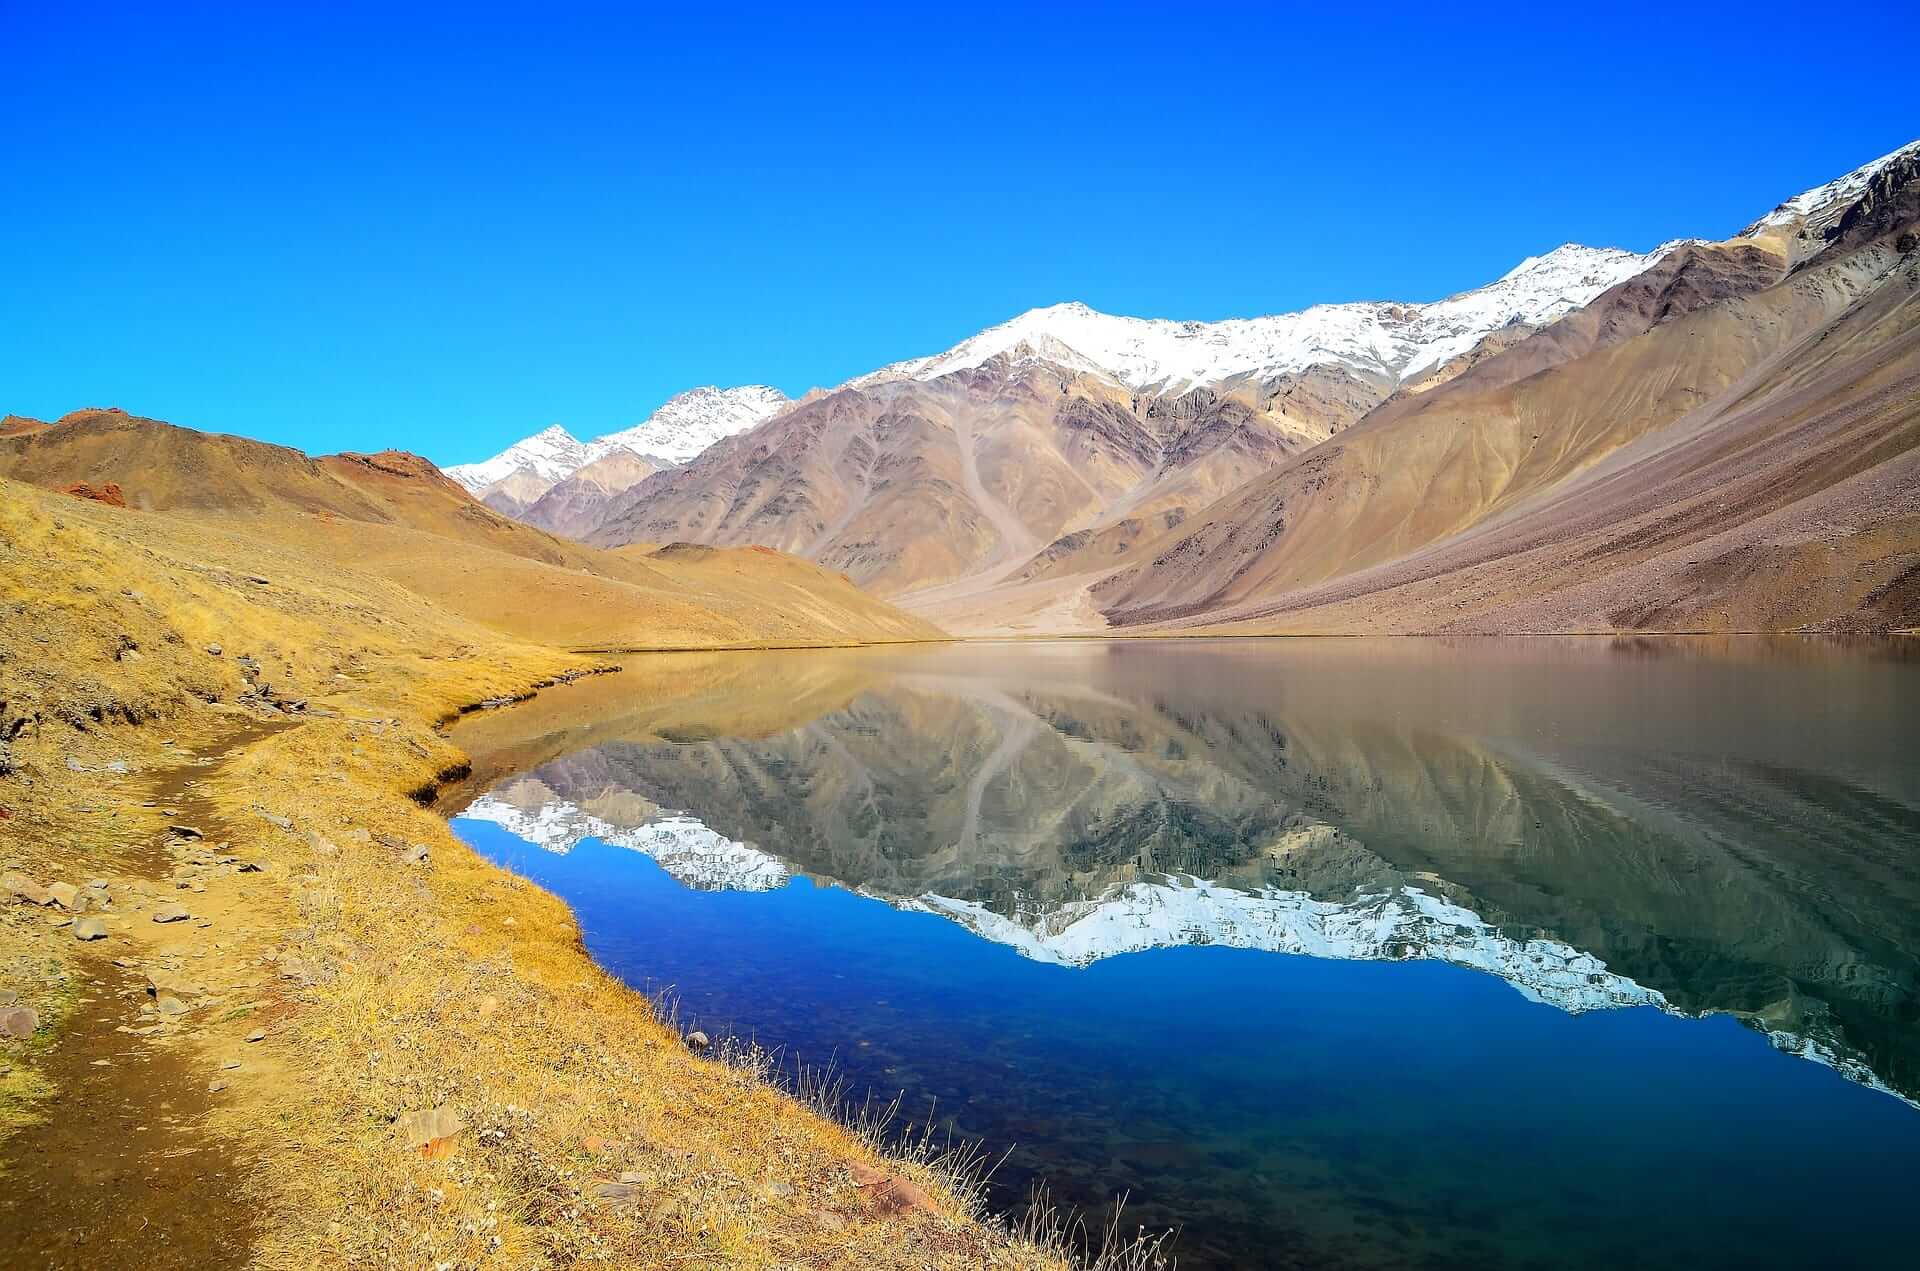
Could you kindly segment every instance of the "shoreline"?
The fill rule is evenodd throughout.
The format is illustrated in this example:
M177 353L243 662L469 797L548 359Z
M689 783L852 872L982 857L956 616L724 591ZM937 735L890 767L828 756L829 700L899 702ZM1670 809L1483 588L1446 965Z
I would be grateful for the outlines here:
M211 915L194 969L297 964L299 972L187 1000L186 1023L122 1042L153 1000L138 981L155 965L151 931L171 934L177 925L144 923L147 894L159 890L169 839L159 816L131 817L119 836L148 839L117 862L112 935L94 945L68 941L77 976L115 983L56 1012L59 1043L43 1050L40 1069L53 1083L37 1126L54 1128L95 1053L69 1047L82 1032L163 1054L168 1063L106 1064L133 1103L164 1097L196 1156L217 1152L241 1171L202 1169L173 1188L145 1191L204 1230L259 1238L193 1246L179 1239L123 1245L111 1235L126 1205L109 1206L96 1231L61 1229L62 1240L83 1236L92 1265L273 1265L298 1260L336 1266L402 1243L438 1261L544 1259L560 1229L588 1248L607 1246L622 1222L645 1238L628 1246L630 1265L665 1265L674 1245L685 1255L729 1233L703 1256L752 1266L780 1245L843 1265L1064 1267L1059 1254L984 1222L976 1196L955 1196L936 1167L879 1156L857 1134L750 1074L689 1052L648 1001L593 965L565 905L479 858L411 796L465 764L442 730L485 698L467 697L395 729L332 714L241 737L210 764L196 756L171 767L147 724L98 734L133 771L114 798L145 813L192 811L208 841L261 871L209 877L194 904ZM566 1199L534 1223L486 1191L504 1139L567 1159L546 1181ZM489 1082L471 1061L527 1043L542 1051L581 1032L641 1053L610 1073L555 1080L579 1062L571 1048L552 1069L499 1058L513 1080ZM57 1183L46 1141L30 1126L0 1143L16 1195ZM438 910L431 932L351 912L396 886ZM376 778L321 781L300 761L337 748L375 761ZM461 1127L422 1156L397 1128L444 1107ZM550 1124L486 1084L538 1087L569 1102ZM258 918L282 900L292 911L249 932L227 928L243 885ZM620 1133L639 1089L653 1094L645 1131ZM472 1010L442 1000L448 978L475 980ZM752 1181L748 1165L795 1163L791 1179ZM182 719L163 723L204 750L221 743ZM229 1036L243 1019L275 1022L252 1044ZM561 682L562 667L521 680L527 696ZM61 797L75 799L99 765L83 762ZM57 838L80 816L69 803L46 824ZM484 932L466 917L480 907L506 911ZM441 1097L429 1070L465 1069ZM715 1148L727 1138L759 1142L749 1157ZM14 1212L9 1243L37 1218ZM405 1054L401 1079L377 1068ZM691 1130L691 1146L668 1148L663 1140ZM342 1247L342 1223L362 1232ZM424 847L418 865L394 859ZM723 1171L735 1185L710 1194Z

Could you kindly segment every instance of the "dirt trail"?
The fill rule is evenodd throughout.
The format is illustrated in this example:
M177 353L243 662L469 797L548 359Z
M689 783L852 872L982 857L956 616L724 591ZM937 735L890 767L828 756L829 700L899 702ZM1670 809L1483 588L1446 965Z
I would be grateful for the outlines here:
M249 1165L235 1141L217 1128L218 1085L237 1086L271 1068L239 1034L265 1014L253 1009L233 1021L242 993L193 1009L176 1025L148 1010L147 974L176 968L210 984L250 972L231 940L265 874L207 874L202 891L177 886L169 876L185 844L239 838L198 791L226 754L211 761L188 761L155 773L145 792L173 821L200 828L206 839L136 843L102 872L110 881L112 935L80 955L78 981L86 986L47 1057L45 1071L55 1088L38 1121L7 1139L0 1165L0 1266L105 1269L241 1267L247 1262L259 1216L244 1187ZM185 923L156 924L150 912L158 905L182 902L194 913ZM279 726L251 725L223 738L229 755Z

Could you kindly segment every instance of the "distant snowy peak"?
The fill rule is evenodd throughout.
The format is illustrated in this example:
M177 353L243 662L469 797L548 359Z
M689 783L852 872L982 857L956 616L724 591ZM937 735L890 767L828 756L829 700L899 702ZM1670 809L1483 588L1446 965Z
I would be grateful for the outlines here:
M476 495L515 473L525 473L554 485L590 463L623 450L670 467L686 463L719 440L749 429L792 404L780 390L763 384L732 388L700 387L677 394L641 424L582 443L557 424L521 441L488 460L445 468L444 472Z
M1817 232L1836 219L1865 192L1872 181L1883 169L1902 158L1920 156L1920 139L1871 161L1836 179L1787 200L1741 232L1740 237L1755 237L1769 230L1802 222Z
M1333 363L1399 383L1471 350L1483 337L1509 324L1544 325L1590 302L1604 290L1645 270L1678 244L1672 242L1645 254L1568 244L1526 260L1491 284L1428 304L1369 302L1320 305L1295 313L1208 323L1107 315L1076 302L1032 310L931 357L896 364L850 382L852 388L901 379L928 380L980 366L994 357L1032 358L1104 376L1138 392L1177 393L1241 377L1268 378Z
M589 445L603 453L618 448L683 465L720 440L752 428L792 404L783 392L768 385L750 385L734 388L700 387L676 395L645 421L632 428L601 437Z
M471 492L477 494L517 472L527 472L549 482L556 483L596 457L588 446L575 438L561 426L553 425L485 461L448 467L442 470Z

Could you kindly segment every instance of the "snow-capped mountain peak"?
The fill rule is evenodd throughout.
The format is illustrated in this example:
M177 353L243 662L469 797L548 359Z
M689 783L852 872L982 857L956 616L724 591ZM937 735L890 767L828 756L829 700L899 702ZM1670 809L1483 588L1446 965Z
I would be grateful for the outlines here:
M491 458L477 463L446 467L443 471L470 491L476 493L517 472L525 471L551 483L562 480L594 457L587 446L556 424L518 442Z
M725 389L706 385L677 394L638 426L600 437L589 445L603 454L615 448L625 448L638 454L680 465L690 460L718 441L751 428L792 403L779 389L764 385L749 385Z
M1742 231L1740 237L1755 237L1771 229L1803 221L1816 233L1840 215L1864 193L1874 177L1891 164L1903 158L1920 156L1920 140L1916 140L1857 168L1832 181L1805 191L1787 200Z
M551 485L566 479L585 465L622 449L667 467L684 464L721 439L753 427L792 403L781 391L765 384L730 388L702 386L676 395L640 424L582 443L557 423L478 463L451 466L442 470L476 495L515 473L525 473Z
M1242 377L1265 378L1302 372L1316 365L1337 364L1398 383L1471 350L1486 335L1509 324L1544 325L1589 302L1604 290L1645 270L1678 244L1669 243L1645 254L1568 244L1525 260L1493 283L1430 303L1366 302L1318 305L1293 313L1212 322L1133 318L1105 314L1076 301L1033 309L934 356L897 363L850 382L852 388L901 379L926 380L977 367L998 356L1033 357L1111 379L1131 389L1177 393Z

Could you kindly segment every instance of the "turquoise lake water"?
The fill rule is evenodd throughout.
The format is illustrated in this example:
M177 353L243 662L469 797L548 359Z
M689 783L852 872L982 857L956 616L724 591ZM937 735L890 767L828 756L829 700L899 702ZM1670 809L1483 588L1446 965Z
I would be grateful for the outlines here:
M1034 1185L1093 1213L1125 1194L1130 1224L1175 1228L1182 1267L1903 1266L1915 1256L1908 1211L1920 1164L1920 663L1902 645L1758 641L1398 641L1066 642L658 659L462 725L479 777L450 809L465 840L570 902L595 958L640 989L673 996L688 1027L758 1039L798 1063L834 1062L850 1081L1002 1154L994 1199L1016 1209Z

